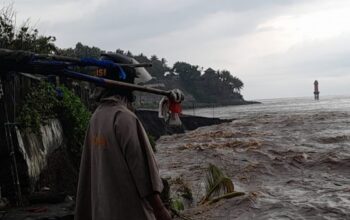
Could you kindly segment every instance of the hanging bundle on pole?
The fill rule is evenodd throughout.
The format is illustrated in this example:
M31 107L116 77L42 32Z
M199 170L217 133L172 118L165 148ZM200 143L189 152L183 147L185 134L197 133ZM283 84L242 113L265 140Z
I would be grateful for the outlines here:
M179 114L182 112L181 103L184 99L184 95L183 94L179 89L176 89L171 91L170 96L163 97L159 104L159 118L164 118L166 122L168 122L169 125L174 126L180 126L181 124L180 117L179 119Z
M152 66L150 63L138 63L135 59L119 54L102 54L101 59L87 58L76 58L46 54L37 54L26 51L0 49L0 74L8 71L12 71L29 73L47 75L54 75L67 77L92 83L99 87L110 88L114 87L131 90L145 92L163 96L165 96L168 103L168 113L169 117L164 117L170 125L180 125L179 116L181 112L181 103L184 99L183 93L179 89L168 91L157 89L130 83L127 79L129 77L126 73L125 69L130 68L134 69L136 73L135 83L145 82L151 79L151 77L145 68ZM76 72L73 68L78 66L81 67L95 67L97 68L95 76L84 73ZM113 75L113 77L108 76Z

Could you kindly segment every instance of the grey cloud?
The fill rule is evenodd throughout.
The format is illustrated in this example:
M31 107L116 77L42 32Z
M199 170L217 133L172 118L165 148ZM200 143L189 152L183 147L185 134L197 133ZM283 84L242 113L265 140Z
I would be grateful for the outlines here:
M335 76L348 75L350 71L350 49L346 45L350 45L350 35L344 35L339 37L326 40L321 41L323 42L305 42L292 48L285 53L265 57L256 65L259 69L267 74L272 73L284 75L292 74L293 75L322 76Z
M236 0L223 0L219 1L205 0L179 0L175 1L167 0L143 1L120 1L106 0L101 2L96 10L91 13L86 15L78 20L68 19L73 16L65 11L59 12L64 19L59 19L47 22L45 17L40 17L40 11L47 11L57 9L49 6L66 5L71 5L73 1L35 0L26 0L15 3L25 10L34 11L27 17L34 17L34 21L40 18L40 23L44 28L46 33L58 36L58 43L63 46L72 46L72 43L77 41L94 42L99 46L107 48L116 41L122 44L130 45L134 41L157 37L171 32L185 30L193 28L200 24L208 15L212 15L216 13L227 13L238 14L237 21L232 21L233 24L215 35L219 37L226 36L239 36L254 31L257 24L262 21L282 13L284 9L304 1L300 0L268 0L264 1L258 0L248 0L244 1ZM76 12L80 12L84 8L79 8L79 4L81 5L90 4L90 1L74 1L74 3L78 2ZM115 35L112 37L105 35ZM99 41L103 38L103 42Z
M260 21L276 15L283 12L282 8L300 1L291 0L285 1L278 1L274 0L264 1L257 0L251 1L234 1L230 0L216 1L208 1L193 0L190 1L165 1L171 3L170 5L160 4L162 1L153 1L153 6L147 6L146 1L107 1L98 8L94 13L76 21L67 21L61 24L59 20L48 30L61 35L57 40L63 44L67 41L71 45L73 40L70 35L73 33L77 37L76 41L88 41L93 42L103 38L107 35L114 35L113 41L118 41L122 44L131 42L135 40L140 40L150 38L171 32L181 30L191 29L197 25L209 15L222 12L238 14L243 14L238 22L220 33L217 33L217 37L226 35L231 36L241 35L254 30L256 26ZM106 47L114 42L97 43L102 47ZM157 4L162 5L157 8ZM65 37L65 34L70 37ZM62 14L64 16L71 16Z

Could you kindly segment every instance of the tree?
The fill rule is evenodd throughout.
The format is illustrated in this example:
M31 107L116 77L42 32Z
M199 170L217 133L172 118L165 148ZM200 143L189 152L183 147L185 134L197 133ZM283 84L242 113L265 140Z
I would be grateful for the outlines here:
M203 76L204 79L207 79L212 80L217 79L219 78L217 73L214 69L210 68L209 68L205 70Z
M237 77L233 77L232 81L231 81L233 85L234 90L235 88L240 94L240 91L244 86L243 82Z
M165 66L167 65L167 61L164 57L163 59L162 57L161 62L163 65L164 66Z
M158 61L159 60L157 56L156 55L152 55L151 57L151 61Z
M189 83L194 80L198 80L199 79L201 74L199 70L198 71L199 67L197 66L192 65L185 62L176 62L173 66L172 71L176 73L178 73L180 80L186 83Z
M223 81L221 82L228 83L233 77L230 73L230 72L226 70L224 70L219 73L220 75L220 79Z
M96 59L100 57L101 53L105 52L96 47L90 47L79 42L78 42L75 47L76 48L60 49L59 48L58 53L61 55L80 58L85 57L96 58Z
M120 54L124 54L124 50L120 49L118 49L117 48L116 53Z
M130 57L133 57L133 54L129 51L127 51L126 55Z
M17 50L24 50L31 51L37 53L54 53L58 50L54 43L56 39L54 36L45 36L39 35L38 30L30 26L29 20L23 24L19 27L16 27L15 22L15 13L12 6L8 6L0 9L0 47L3 48Z

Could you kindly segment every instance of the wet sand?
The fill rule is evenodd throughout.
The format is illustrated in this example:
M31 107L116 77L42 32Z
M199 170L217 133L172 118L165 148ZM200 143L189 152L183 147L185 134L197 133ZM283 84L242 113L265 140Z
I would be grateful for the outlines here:
M173 195L183 184L191 189L194 200L182 214L195 219L331 219L350 219L350 112L341 110L331 111L321 109L315 111L276 111L269 109L269 111L249 111L239 114L233 122L207 127L203 127L185 134L161 137L157 144L158 151L157 156L162 176L170 178ZM203 197L205 189L204 185L205 173L209 163L213 163L222 169L233 181L235 185L235 190L245 192L245 196L220 201L211 205L197 205L198 201Z

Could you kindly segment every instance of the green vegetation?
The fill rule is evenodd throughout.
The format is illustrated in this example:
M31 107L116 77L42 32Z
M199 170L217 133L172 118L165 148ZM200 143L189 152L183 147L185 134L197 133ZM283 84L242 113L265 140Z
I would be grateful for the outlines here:
M62 93L62 97L57 97L57 91L49 83L41 82L38 86L31 91L26 97L19 111L19 116L18 120L22 129L30 129L31 131L40 135L40 125L46 123L48 119L57 118L61 121L66 138L67 136L69 150L73 156L79 158L81 153L81 148L83 144L85 134L91 114L77 96L71 91L65 87L56 88Z
M156 145L156 141L154 136L148 134L148 138L152 148L153 152L157 152Z
M69 149L73 156L79 159L81 154L83 144L85 135L91 114L85 106L81 101L78 96L77 96L71 91L65 87L60 87L63 93L63 97L58 103L58 104L55 108L56 113L62 124L64 131L65 136L67 137Z
M95 58L99 58L101 54L104 52L100 49L96 47L91 47L81 44L83 43L78 42L75 47L73 50L73 48L63 49L58 49L57 53L64 56L75 57L79 58L86 57Z
M182 192L181 197L182 197L190 201L193 201L193 197L191 189L187 186L185 185L183 185L182 190Z
M176 62L173 67L172 70L176 77L177 74L180 81L186 91L193 95L196 101L204 103L222 103L226 101L231 101L237 99L242 99L240 92L243 87L243 82L239 79L231 75L229 71L225 70L216 70L209 68L203 71L199 66L195 66L184 62ZM168 77L175 77L170 74Z
M212 164L209 164L209 165L206 177L206 194L203 199L202 198L201 204L203 204L207 202L211 203L219 201L220 199L227 198L231 198L237 196L244 195L244 193L240 192L235 192L234 190L234 186L232 180L223 173L219 168Z
M212 204L217 202L222 199L228 199L244 195L246 194L243 192L230 192L232 193L227 193L221 196L216 197L211 199L209 202L209 204Z
M176 210L174 211L179 212L183 210L184 210L184 205L181 199L177 198L173 198L172 200L171 198L171 209Z
M62 91L63 96L59 99L56 94L56 90L50 84L41 82L38 86L33 88L27 95L24 102L21 105L18 119L22 128L26 128L35 133L40 134L40 125L44 123L49 119L55 118L59 118L62 123L65 135L67 137L69 149L73 156L80 157L81 149L83 142L87 125L90 117L90 113L76 95L65 87L57 88ZM56 47L54 43L56 39L52 36L44 36L40 35L37 29L31 27L28 21L18 27L15 25L15 13L11 5L0 9L0 48L19 50L26 50L38 53L59 53L61 50ZM78 43L74 54L69 54L73 51L66 50L67 55L76 56L90 56L94 53L94 57L98 57L100 53L100 49L92 48L87 49L82 45Z
M59 102L56 97L56 93L52 86L48 83L40 82L38 86L34 89L29 92L25 98L25 100L20 107L18 120L20 124L21 128L29 128L33 132L40 135L40 125L44 123L49 119L55 118L56 114L55 107L58 106Z
M39 35L38 29L30 27L29 20L18 27L16 27L15 22L15 13L11 5L0 9L0 48L12 49L17 50L26 50L38 53L54 53L57 49L54 43L56 38L52 36L45 36Z

